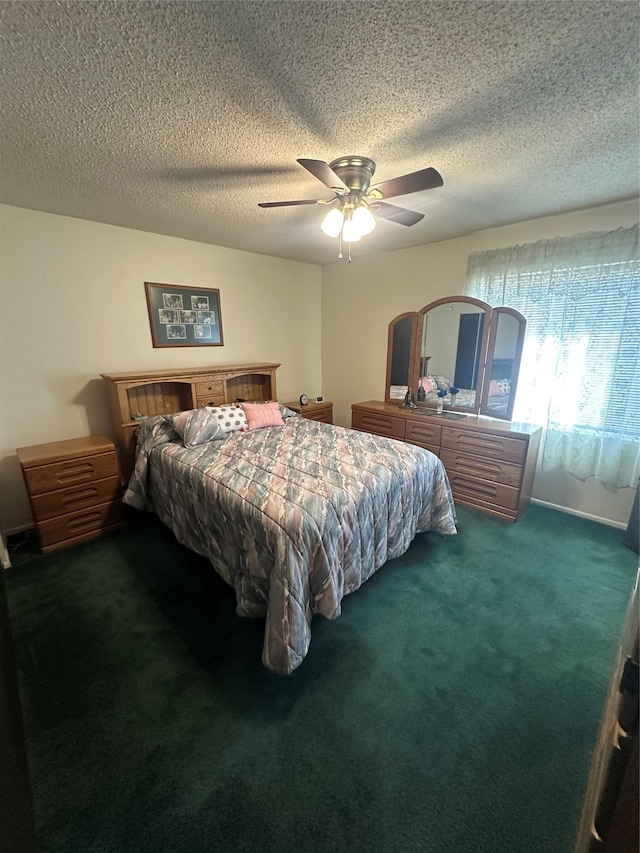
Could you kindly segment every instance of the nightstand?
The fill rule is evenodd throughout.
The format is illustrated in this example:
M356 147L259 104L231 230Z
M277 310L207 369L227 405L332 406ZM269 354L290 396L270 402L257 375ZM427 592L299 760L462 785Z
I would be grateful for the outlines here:
M23 473L34 518L44 553L56 550L100 535L123 525L122 494L116 451L113 443L103 436L86 437L21 448L16 451Z
M331 424L333 423L333 403L325 401L321 403L310 402L303 406L298 402L283 403L286 407L302 415L304 418Z

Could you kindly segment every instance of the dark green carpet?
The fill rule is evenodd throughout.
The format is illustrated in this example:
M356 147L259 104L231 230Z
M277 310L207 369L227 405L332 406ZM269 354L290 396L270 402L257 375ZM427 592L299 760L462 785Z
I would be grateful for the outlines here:
M571 851L592 752L638 558L621 544L624 532L534 506L515 526L460 507L458 537L418 536L405 557L390 563L344 602L343 614L335 623L316 616L310 654L290 678L271 675L260 663L263 624L236 617L234 596L204 560L183 549L153 516L134 514L126 530L62 552L22 563L7 572L8 596L18 657L39 834L45 851L137 851L183 853L324 853L343 850L358 853L566 853Z

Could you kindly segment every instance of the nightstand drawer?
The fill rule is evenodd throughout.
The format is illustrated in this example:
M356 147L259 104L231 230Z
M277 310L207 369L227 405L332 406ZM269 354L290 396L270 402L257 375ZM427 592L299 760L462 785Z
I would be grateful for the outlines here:
M86 456L63 461L48 465L41 465L25 469L24 474L28 489L32 497L36 495L59 489L88 483L113 476L118 476L118 467L115 452L93 456Z
M32 506L35 518L37 522L56 516L74 512L108 502L120 499L122 494L119 475L78 486L62 489L32 497Z
M119 501L99 505L87 509L53 518L39 523L38 528L43 550L52 550L57 544L61 547L95 536L112 528L120 526L123 521L122 503Z
M332 423L332 405L324 408L320 408L310 411L301 413L304 418L325 423Z

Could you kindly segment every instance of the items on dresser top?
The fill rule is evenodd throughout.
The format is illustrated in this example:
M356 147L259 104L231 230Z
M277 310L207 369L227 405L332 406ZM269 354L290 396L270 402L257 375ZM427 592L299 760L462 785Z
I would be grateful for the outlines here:
M291 402L283 403L286 407L308 419L331 424L333 423L333 403L328 401L317 402L310 401L305 404L298 402Z
M107 384L120 461L120 465L123 481L127 482L133 470L137 429L147 417L195 409L204 406L218 406L239 401L256 402L276 399L276 371L280 364L272 363L249 363L240 365L228 365L160 370L145 370L122 373L100 374Z
M115 447L112 442L101 435L19 448L16 452L23 472L33 514L43 551L48 552L94 537L123 525L120 477Z
M476 416L445 412L439 415L432 410L404 409L395 404L370 401L352 405L352 428L398 439L425 447L440 457L445 466L455 501L511 521L516 521L529 505L542 429L536 426L502 421Z

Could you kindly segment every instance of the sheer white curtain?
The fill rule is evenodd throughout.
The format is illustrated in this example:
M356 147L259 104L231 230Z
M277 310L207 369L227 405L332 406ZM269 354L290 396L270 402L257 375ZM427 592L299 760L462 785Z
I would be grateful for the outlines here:
M504 305L517 309L528 320L513 419L545 426L542 468L548 470L560 465L580 480L593 476L609 487L637 486L640 469L640 282L639 225L604 233L595 232L471 254L468 267L467 293L495 306Z

